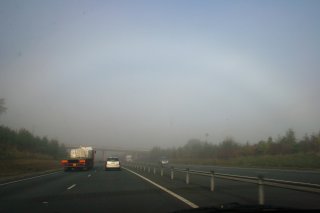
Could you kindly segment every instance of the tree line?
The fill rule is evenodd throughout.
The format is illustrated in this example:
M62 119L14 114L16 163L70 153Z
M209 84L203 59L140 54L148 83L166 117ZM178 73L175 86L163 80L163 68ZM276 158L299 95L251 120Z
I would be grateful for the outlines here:
M198 139L190 139L183 147L163 149L159 147L155 147L150 150L148 158L154 160L158 159L162 156L166 156L170 159L190 159L194 158L201 159L222 159L226 160L239 157L248 156L277 155L285 155L301 153L311 153L320 154L320 131L316 134L306 135L300 140L297 139L293 130L289 129L284 136L280 136L274 140L271 136L266 140L261 140L254 144L249 144L248 142L244 144L237 142L232 138L227 138L218 144L214 144L202 141Z
M4 126L0 126L0 156L3 158L12 158L17 157L12 154L15 150L19 152L33 153L50 156L57 159L66 155L66 149L64 144L60 144L57 140L53 139L50 140L46 137L41 137L35 136L26 129L21 129L16 131Z

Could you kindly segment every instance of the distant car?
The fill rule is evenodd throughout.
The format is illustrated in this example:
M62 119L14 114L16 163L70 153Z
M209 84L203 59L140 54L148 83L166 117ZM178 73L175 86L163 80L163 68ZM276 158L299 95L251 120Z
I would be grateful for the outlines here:
M168 159L163 157L164 158L161 158L159 163L162 165L166 165L170 162L169 161Z
M107 170L116 169L121 170L121 168L120 161L118 157L108 157L105 163L105 170Z

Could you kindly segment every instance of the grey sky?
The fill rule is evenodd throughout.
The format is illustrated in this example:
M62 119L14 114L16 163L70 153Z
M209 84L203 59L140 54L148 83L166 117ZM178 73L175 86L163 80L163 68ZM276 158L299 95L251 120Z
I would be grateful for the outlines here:
M230 135L240 142L254 142L269 136L276 137L292 127L301 136L305 133L317 132L320 128L320 40L320 1L128 1L9 1L0 1L0 98L6 98L7 113L0 117L0 123L16 129L26 128L38 135L57 139L68 144L88 144L114 147L147 148L158 145L165 147L182 145L190 138L205 139L205 133L209 133L209 141L216 143Z

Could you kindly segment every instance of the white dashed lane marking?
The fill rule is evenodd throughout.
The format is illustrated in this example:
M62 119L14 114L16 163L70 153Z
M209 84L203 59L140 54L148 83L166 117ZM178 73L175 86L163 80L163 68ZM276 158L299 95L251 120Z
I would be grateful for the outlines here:
M71 186L67 188L69 190L75 187L77 185L75 184L71 185Z

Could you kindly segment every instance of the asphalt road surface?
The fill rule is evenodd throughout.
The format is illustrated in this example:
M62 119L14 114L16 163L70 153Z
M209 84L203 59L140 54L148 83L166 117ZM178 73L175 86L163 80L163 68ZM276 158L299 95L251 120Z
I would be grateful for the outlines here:
M130 172L124 169L120 171L104 171L101 166L93 170L87 171L59 172L37 178L26 180L5 185L0 185L0 213L23 212L118 212L170 212L181 209L192 208L183 202Z
M166 165L164 171L164 176L160 177L160 171L156 169L156 174L153 173L152 167L149 173L148 169L136 171L154 181L171 189L199 206L219 206L222 204L231 203L235 202L240 204L249 205L258 204L258 186L255 184L215 178L215 188L214 192L210 192L210 178L208 177L201 176L190 174L190 183L188 186L185 182L186 178L186 173L174 172L174 182L170 178L170 165ZM279 179L315 183L319 183L320 177L320 173L317 171L306 171L284 170L271 169L271 170L260 169L220 167L216 167L193 165L183 165L173 165L177 168L188 168L196 170L209 171L214 168L215 172L256 177L257 175L262 174L268 178L275 178ZM305 192L287 189L264 186L265 204L279 207L283 207L305 209L320 209L320 194L318 193Z
M134 169L133 167L127 166L120 171L104 171L102 166L97 166L94 170L86 171L59 172L29 179L8 183L0 183L0 213L15 212L132 212L171 212L183 209L190 209L199 206L217 206L228 203L236 202L240 204L258 204L258 194L257 185L248 183L242 183L234 181L217 179L214 193L209 190L209 177L190 176L190 184L186 185L184 173L176 173L174 181L170 180L170 175L167 170L162 178L157 170L156 174L151 171L143 171ZM265 187L265 200L267 205L311 209L320 209L320 195L316 193L309 193L269 187Z

